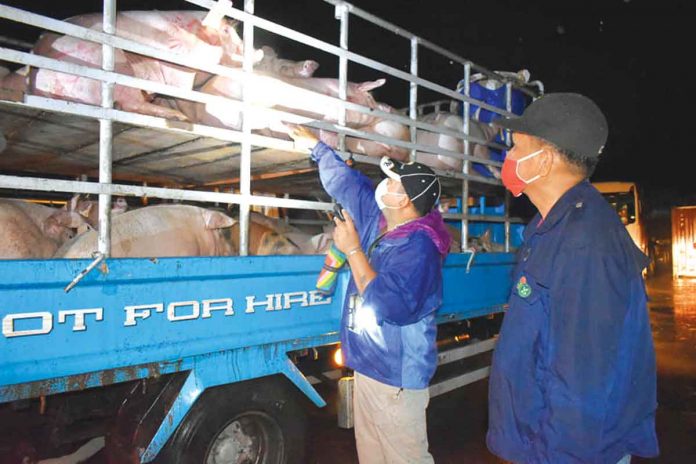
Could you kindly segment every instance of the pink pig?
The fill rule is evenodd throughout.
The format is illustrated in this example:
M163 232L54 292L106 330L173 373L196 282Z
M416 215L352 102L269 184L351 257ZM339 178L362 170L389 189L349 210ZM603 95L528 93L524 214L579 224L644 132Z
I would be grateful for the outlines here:
M113 257L157 257L180 256L228 256L237 253L231 242L225 236L224 229L232 227L237 221L220 212L191 205L165 205L146 206L113 217L111 239ZM97 248L97 231L89 230L65 243L55 254L55 258L88 258Z
M0 259L17 259L48 258L52 256L56 249L73 236L76 229L84 223L79 214L60 209L20 200L8 199L0 199Z
M187 56L202 58L212 64L240 66L238 59L243 52L243 44L236 31L233 23L224 19L213 27L202 25L207 13L203 11L126 11L117 13L116 24L116 35L149 46ZM0 87L37 95L96 105L101 103L101 83L95 80L44 69L32 69L25 78L21 74L13 73L0 81ZM115 72L187 89L203 83L210 78L210 74L126 51L115 49ZM31 53L64 61L100 68L102 60L102 45L68 36L47 33L40 36ZM152 103L153 96L139 89L116 85L114 91L114 102L116 107L124 110L171 119L185 120L186 116L176 109ZM102 31L102 14L96 13L72 17L65 20L84 27ZM260 59L262 51L255 55Z

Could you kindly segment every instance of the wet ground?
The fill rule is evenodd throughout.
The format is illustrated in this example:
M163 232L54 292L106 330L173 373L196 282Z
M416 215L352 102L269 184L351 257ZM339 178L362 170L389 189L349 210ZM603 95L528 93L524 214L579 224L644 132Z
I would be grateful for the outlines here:
M657 429L662 455L656 459L634 459L633 463L696 463L696 279L673 280L669 273L647 279L650 302L650 312L658 365L658 398ZM485 447L485 437L487 422L487 381L483 380L432 399L428 412L428 429L431 452L437 464L472 463L501 463ZM325 408L316 410L311 414L309 439L310 449L308 464L358 464L354 445L353 430L338 429L336 420L335 387L323 384L316 387L330 404ZM103 464L107 462L102 451L85 464Z
M654 459L633 459L633 463L654 463L677 464L696 463L696 279L673 280L669 272L647 279L650 302L650 312L658 365L658 396L657 429L661 450L661 457ZM487 381L483 380L453 392L432 399L428 412L428 432L431 452L437 464L484 463L499 463L496 457L489 453L485 445L485 435L487 424ZM352 431L336 428L334 407L330 406L313 415L311 440L313 445L310 464L358 464ZM324 389L323 393L331 396L332 390Z

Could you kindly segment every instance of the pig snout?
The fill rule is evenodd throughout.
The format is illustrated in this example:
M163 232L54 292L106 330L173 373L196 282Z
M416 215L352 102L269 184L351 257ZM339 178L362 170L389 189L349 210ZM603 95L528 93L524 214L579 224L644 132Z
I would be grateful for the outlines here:
M312 60L304 60L301 64L298 74L302 77L312 77L315 71L318 69L319 65L316 61Z

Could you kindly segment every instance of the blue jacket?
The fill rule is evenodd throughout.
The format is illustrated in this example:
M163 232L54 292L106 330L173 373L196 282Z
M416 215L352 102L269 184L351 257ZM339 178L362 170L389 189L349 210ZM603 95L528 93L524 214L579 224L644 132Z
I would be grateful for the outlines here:
M394 230L383 237L374 245L385 222L374 198L374 188L370 179L356 170L351 169L328 145L319 142L311 156L318 164L321 181L327 193L345 208L354 220L364 251L369 252L369 261L378 276L367 285L361 298L351 277L344 304L341 326L341 344L346 365L366 376L389 385L412 389L427 388L435 370L437 361L435 313L442 301L442 262L449 248L450 239L441 216L435 212Z
M589 182L585 181L567 191L553 207L543 222L538 214L525 229L525 242L518 252L518 263L513 274L513 287L494 356L489 387L489 427L487 443L490 450L505 459L517 463L576 463L615 464L626 454L649 457L659 454L655 429L656 391L656 370L645 288L641 272L648 259L635 245L613 209Z

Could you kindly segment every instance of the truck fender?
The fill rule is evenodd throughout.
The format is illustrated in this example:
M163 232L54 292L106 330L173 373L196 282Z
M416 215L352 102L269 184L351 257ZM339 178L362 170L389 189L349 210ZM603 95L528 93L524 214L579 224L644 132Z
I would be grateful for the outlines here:
M164 379L137 384L122 405L114 432L107 440L108 454L118 455L120 460L115 462L137 462L146 463L154 460L200 396L208 388L231 384L257 378L281 374L289 380L310 400L320 408L327 404L285 353L286 346L268 345L206 355L197 359L191 370L171 375ZM137 390L146 385L144 393Z

